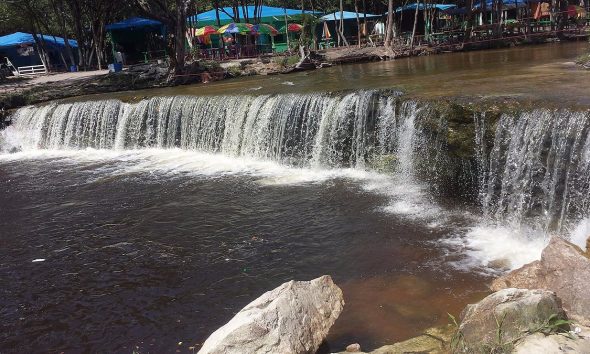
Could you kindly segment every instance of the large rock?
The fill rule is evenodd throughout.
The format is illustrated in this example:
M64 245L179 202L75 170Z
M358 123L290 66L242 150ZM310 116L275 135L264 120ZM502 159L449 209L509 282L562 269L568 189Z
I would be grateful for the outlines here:
M554 237L543 251L540 260L528 264L495 280L490 287L495 291L506 288L546 289L556 292L557 296L563 301L563 307L570 318L584 325L590 325L590 259L580 248L558 237Z
M210 353L228 354L235 353L315 353L344 307L342 291L333 282L330 276L323 276L310 281L291 281L283 284L277 288L264 294L246 306L225 325L214 332L205 342L199 353L203 354Z
M463 310L462 319L459 330L463 337L463 342L469 350L480 350L485 347L491 347L511 343L521 337L528 331L535 330L548 321L552 315L556 315L560 319L565 319L565 314L555 293L547 290L531 290L510 288L501 290L488 296L476 304L469 305ZM498 335L500 329L502 335Z
M562 335L548 335L538 333L528 336L516 345L512 353L515 354L528 354L532 353L539 354L559 354L566 353L575 354L590 353L590 329L585 327L579 327L580 331L578 334Z

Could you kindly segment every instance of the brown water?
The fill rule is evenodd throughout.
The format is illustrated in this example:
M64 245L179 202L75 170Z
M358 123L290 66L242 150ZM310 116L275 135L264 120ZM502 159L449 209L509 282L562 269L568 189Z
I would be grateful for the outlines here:
M177 95L263 94L284 93L296 93L353 89L394 88L414 96L427 97L510 97L542 100L567 105L577 104L590 106L590 71L581 69L573 63L577 56L590 51L590 44L586 42L565 42L494 50L451 53L439 55L398 59L393 61L346 65L323 69L286 75L246 77L202 85L194 85L101 95L94 96L100 98L118 98L126 100L148 96Z

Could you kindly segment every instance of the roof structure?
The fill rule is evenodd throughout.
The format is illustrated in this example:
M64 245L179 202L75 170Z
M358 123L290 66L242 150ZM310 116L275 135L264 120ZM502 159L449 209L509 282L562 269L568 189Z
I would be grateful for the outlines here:
M134 17L118 22L106 25L105 28L107 31L118 30L126 30L139 28L152 27L161 27L163 26L162 22L155 20L137 17Z
M289 9L267 6L261 6L259 9L261 19L280 21L284 20L284 16L299 16L303 14L319 14L319 12L314 12L307 10L293 9ZM192 22L196 22L198 26L203 26L213 24L215 24L217 20L216 10L214 9L209 11L188 17L187 21ZM223 8L219 8L219 17L221 24L226 24L235 21L229 14L233 14L233 7L225 7ZM254 19L254 6L246 6L246 12L243 7L239 7L239 14L242 21L246 18L250 19Z
M431 4L417 3L413 3L400 7L398 7L395 11L395 12L399 12L411 10L415 11L417 6L419 11L426 10L424 9L429 10L433 9L440 10L444 11L456 7L456 5L452 4Z
M502 0L503 7L508 8L525 7L529 2L531 3L536 2L538 1L522 0ZM491 0L486 0L486 9L491 9L493 6L493 1ZM481 3L478 3L474 5L474 9L480 9L481 7Z
M339 21L340 19L340 11L335 12L321 17L322 22L323 21L332 21L336 20ZM342 19L345 20L352 19L356 19L357 14L355 12L343 11L342 15ZM381 15L358 13L359 18L363 18L366 16L367 18L371 18L382 17L382 15Z
M0 37L0 47L9 47L27 44L31 44L35 43L35 39L33 36L33 34L21 32L15 32L15 33ZM42 35L36 34L37 38L43 38L44 42L53 45L61 47L65 47L65 41L63 38L50 35ZM76 40L72 40L68 40L70 46L76 48L79 46Z

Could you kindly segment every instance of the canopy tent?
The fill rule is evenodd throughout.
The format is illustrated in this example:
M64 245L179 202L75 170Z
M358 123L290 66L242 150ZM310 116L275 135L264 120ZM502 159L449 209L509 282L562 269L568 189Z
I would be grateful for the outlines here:
M338 21L341 19L341 15L340 11L336 11L338 12L331 13L321 17L320 20L325 21L334 21L334 20ZM343 11L342 14L342 19L345 20L355 19L356 21L357 16L356 12ZM383 17L380 15L370 14L358 13L358 17L361 19L365 18L376 18Z
M35 40L33 34L26 33L20 32L15 33L0 37L0 47L9 47L25 45L30 44L34 44ZM46 45L53 45L57 47L65 47L65 40L62 38L49 35L41 35L37 34L36 36L39 40L42 38ZM76 48L78 47L77 41L69 39L68 42L71 47Z
M316 37L321 38L327 42L326 45L331 45L329 41L338 40L340 29L339 22L343 21L343 26L341 30L342 35L347 39L348 43L354 43L363 39L359 37L359 31L362 38L363 37L372 32L376 23L383 17L382 15L358 13L358 19L361 21L360 26L357 22L357 13L355 12L343 11L341 16L340 10L332 13L324 15L319 19L323 22L323 26L316 26L315 31ZM367 23L363 22L366 17Z
M107 31L120 30L130 30L148 27L152 27L160 29L165 26L159 21L150 19L135 17L118 22L106 25L105 28Z
M258 8L260 20L265 23L284 21L285 14L289 17L300 16L303 14L319 14L319 12L314 12L306 10L294 9L287 9L278 7L262 6ZM187 23L195 23L199 26L211 25L215 25L217 21L217 11L214 9L187 18ZM223 7L218 10L220 24L222 25L235 22L235 19L230 16L234 14L234 9L231 7ZM255 6L250 5L245 7L238 7L239 16L241 22L247 19L250 21L256 17L254 13Z
M442 11L457 7L453 4L426 4L426 5L422 3L414 3L412 4L408 4L404 6L400 7L399 7L394 11L396 12L409 11L415 11L417 6L419 11L436 9L436 10L440 10Z
M0 57L7 56L14 66L19 67L42 65L43 63L39 54L38 48L36 46L35 37L39 40L43 39L43 46L51 64L56 67L63 66L63 58L67 57L65 50L65 41L63 38L50 35L31 34L20 32L15 33L0 37ZM73 48L77 48L78 44L76 40L68 40L69 45ZM77 57L77 51L73 51L74 59Z
M133 17L114 23L106 25L105 28L108 32L112 47L113 56L117 58L115 61L129 62L127 63L146 61L150 59L163 57L165 55L166 41L166 27L162 22L151 19L137 17ZM118 58L117 52L123 53L125 55Z
M463 7L464 8L460 8L454 7L456 8L452 8L445 10L441 11L448 15L463 15L467 13L467 8Z
M528 6L527 4L533 1L523 0L502 0L502 4L504 9L507 9L519 7L524 7ZM493 1L491 0L486 0L486 10L491 10L493 7ZM477 3L474 7L475 11L481 8L481 3Z

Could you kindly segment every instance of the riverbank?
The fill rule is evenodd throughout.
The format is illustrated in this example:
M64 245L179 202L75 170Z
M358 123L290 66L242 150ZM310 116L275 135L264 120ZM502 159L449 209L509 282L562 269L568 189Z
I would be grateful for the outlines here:
M585 69L590 70L590 53L582 55L576 59L576 62L577 64Z

